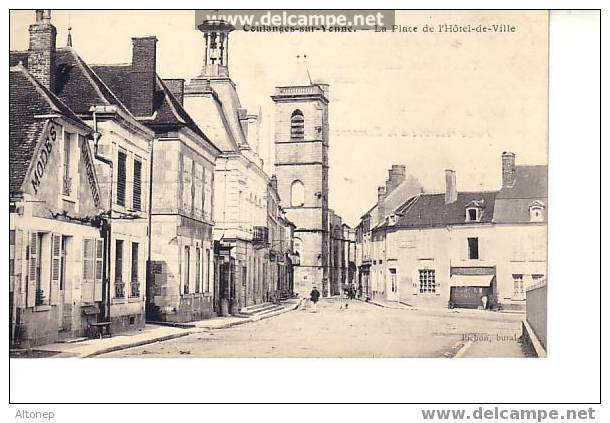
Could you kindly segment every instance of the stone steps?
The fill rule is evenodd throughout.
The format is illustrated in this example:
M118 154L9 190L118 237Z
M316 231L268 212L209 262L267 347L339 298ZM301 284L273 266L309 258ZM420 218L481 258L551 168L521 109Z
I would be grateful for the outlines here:
M242 308L238 314L246 316L251 316L277 310L282 308L282 306L278 304L268 302L254 305L247 307Z

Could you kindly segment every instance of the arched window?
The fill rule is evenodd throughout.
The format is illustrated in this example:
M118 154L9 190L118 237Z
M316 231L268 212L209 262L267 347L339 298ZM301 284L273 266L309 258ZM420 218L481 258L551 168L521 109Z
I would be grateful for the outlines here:
M297 109L292 113L291 118L291 140L295 140L299 141L304 139L304 118L302 110Z
M304 205L304 196L305 198L304 186L302 182L296 179L291 186L291 205L294 207L300 207Z

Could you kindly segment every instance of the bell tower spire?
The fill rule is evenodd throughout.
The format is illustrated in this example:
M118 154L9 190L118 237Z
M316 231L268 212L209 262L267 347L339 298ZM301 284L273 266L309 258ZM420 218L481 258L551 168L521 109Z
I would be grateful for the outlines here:
M235 29L233 25L228 22L221 20L206 20L197 27L203 34L205 43L203 63L201 73L201 77L207 78L222 77L229 77L228 65L229 61L228 48L229 33Z

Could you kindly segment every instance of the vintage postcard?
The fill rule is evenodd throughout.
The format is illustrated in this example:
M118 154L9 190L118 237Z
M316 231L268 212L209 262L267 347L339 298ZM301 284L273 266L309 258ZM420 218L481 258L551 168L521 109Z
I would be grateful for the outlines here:
M10 11L9 121L10 287L10 355L14 358L40 357L209 358L373 358L546 357L547 342L547 299L549 11L229 10L12 10Z

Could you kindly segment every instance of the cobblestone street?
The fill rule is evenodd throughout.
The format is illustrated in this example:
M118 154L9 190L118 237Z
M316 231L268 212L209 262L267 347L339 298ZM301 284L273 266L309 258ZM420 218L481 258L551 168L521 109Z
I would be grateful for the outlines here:
M518 341L521 331L521 314L493 313L476 310L417 310L406 308L386 308L358 301L348 301L335 298L321 300L317 313L312 313L308 308L290 312L273 318L230 328L205 331L180 338L105 354L100 357L452 357L456 355L463 357L492 355L498 357L522 357L526 355Z

